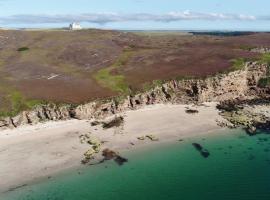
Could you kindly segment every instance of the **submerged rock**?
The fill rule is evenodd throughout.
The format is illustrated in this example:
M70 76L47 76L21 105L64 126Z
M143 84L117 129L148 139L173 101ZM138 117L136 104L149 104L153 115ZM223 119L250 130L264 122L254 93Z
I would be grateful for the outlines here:
M203 148L200 144L196 143L191 144L194 146L196 150L201 151Z
M206 158L210 156L210 154L208 150L203 148L199 143L194 143L192 144L195 149L200 152L201 155L205 158Z
M209 151L205 149L201 151L201 155L205 158L209 157L210 155Z
M246 130L247 134L251 136L254 135L256 135L256 129L257 131L256 127L252 126L249 126Z
M105 160L110 160L114 158L118 155L116 152L109 149L104 149L102 152L102 156L103 156Z
M113 160L119 165L122 165L127 162L128 162L128 159L124 158L120 156L115 156L117 157Z
M125 157L122 157L117 153L116 152L109 149L105 149L102 151L102 155L104 158L104 160L114 160L117 164L121 166L122 165L127 162L128 162L128 159L124 158Z

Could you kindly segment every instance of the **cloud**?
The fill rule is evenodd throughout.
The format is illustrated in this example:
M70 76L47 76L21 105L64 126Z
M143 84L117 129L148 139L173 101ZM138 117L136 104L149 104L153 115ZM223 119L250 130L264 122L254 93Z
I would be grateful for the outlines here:
M138 13L131 14L119 13L89 13L73 15L27 15L29 14L21 15L16 15L5 17L0 17L0 23L5 24L15 24L13 23L22 24L32 24L55 23L66 23L75 21L78 22L86 22L99 24L103 24L115 22L121 22L144 21L167 22L190 20L256 20L256 17L251 15L233 14L212 13L208 13L192 12L188 10L181 12L172 12L165 14L160 14Z

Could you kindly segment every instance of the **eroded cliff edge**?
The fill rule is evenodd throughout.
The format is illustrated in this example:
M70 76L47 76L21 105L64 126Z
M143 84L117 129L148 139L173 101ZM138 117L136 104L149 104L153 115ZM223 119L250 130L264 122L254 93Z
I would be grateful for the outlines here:
M269 76L269 65L256 62L247 62L243 69L225 74L219 74L215 76L202 79L172 80L155 87L149 91L138 94L104 100L100 100L77 106L67 105L59 106L55 104L52 104L36 106L33 110L25 111L14 117L5 118L0 120L0 129L14 128L26 124L34 124L50 120L54 121L72 119L92 119L101 118L128 110L137 109L147 105L162 103L185 104L199 104L205 102L209 102L213 101L218 102L224 106L233 101L237 104L240 102L260 99L261 100L269 100L270 91L269 87L259 88L258 83L261 78Z

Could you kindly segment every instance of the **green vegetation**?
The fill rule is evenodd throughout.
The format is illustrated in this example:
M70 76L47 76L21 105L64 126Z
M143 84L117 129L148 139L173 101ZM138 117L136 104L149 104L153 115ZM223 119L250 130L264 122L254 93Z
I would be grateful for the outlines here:
M112 71L120 68L124 66L128 62L129 58L133 55L133 51L131 50L125 50L122 55L118 58L114 64L107 68L99 70L94 76L98 83L104 87L111 89L113 91L123 93L127 93L129 92L129 88L125 81L125 77L122 75L115 75L111 73Z
M106 69L104 69L97 71L99 72L95 75L95 79L99 82L98 83L105 87L109 88L114 91L124 93L128 91L128 88L125 82L124 77L125 76L119 75L111 75L110 71L112 70L109 68Z
M268 70L266 75L269 77L267 77L261 78L258 83L258 86L261 87L269 87L270 85L270 76L269 78L270 74L270 53L266 53L262 55L259 61L259 62L264 63L268 65Z
M270 85L270 77L264 77L266 78L261 78L258 83L258 86L261 87L269 87Z
M143 91L148 91L158 86L162 86L162 84L163 84L167 81L163 80L154 80L150 83L145 83L143 86Z
M270 65L270 53L266 53L262 55L260 59L260 62L265 63L269 65Z
M28 47L21 47L16 50L20 52L27 51L30 49Z
M270 76L270 53L266 53L262 55L260 59L260 62L263 63L267 64L268 65L267 74L265 75ZM267 82L267 80L262 80L262 84L266 82L265 81ZM265 78L268 79L270 78Z
M13 117L25 110L27 110L31 109L37 105L45 103L39 100L34 100L26 99L20 92L16 91L12 91L11 93L4 98L5 99L6 107L1 107L0 112L0 117Z
M112 98L116 105L117 106L118 106L122 103L123 103L126 98L127 97L123 95L119 95L117 96L116 96Z
M233 71L242 70L244 68L246 61L246 59L242 58L236 58L238 59L233 59L232 62L233 64L232 67L228 70Z
M241 47L240 45L240 49L248 51L251 51L254 47L246 45L242 45Z

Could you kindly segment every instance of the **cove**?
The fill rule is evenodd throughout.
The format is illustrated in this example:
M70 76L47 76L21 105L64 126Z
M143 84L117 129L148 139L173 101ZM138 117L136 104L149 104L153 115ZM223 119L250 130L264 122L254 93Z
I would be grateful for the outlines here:
M115 199L120 200L147 200L152 199L159 200L194 199L209 200L215 199L224 200L270 200L270 134L263 133L251 137L241 130L227 131L204 136L190 138L170 143L153 145L145 148L133 151L121 152L124 157L128 158L128 162L121 166L117 165L114 161L108 161L99 165L91 166L85 168L73 170L54 176L49 179L44 179L28 185L0 195L0 200L88 200L92 199L99 200L111 200ZM193 143L198 143L210 153L208 157L204 157L194 148Z

